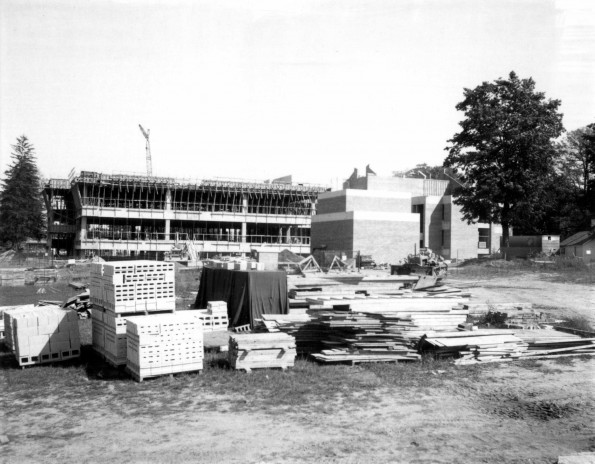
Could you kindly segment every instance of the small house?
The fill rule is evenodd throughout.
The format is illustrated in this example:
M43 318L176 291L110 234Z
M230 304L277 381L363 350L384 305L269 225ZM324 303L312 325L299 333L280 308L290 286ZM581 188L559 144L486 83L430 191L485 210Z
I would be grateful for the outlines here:
M576 257L582 259L586 264L595 263L595 232L589 231L583 231L575 234L562 241L561 246L561 255L568 257Z

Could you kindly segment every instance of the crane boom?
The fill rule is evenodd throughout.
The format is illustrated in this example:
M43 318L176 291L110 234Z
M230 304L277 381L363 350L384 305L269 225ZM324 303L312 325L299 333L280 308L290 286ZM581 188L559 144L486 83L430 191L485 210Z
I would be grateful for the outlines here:
M146 140L146 164L147 174L148 176L152 176L152 163L149 138L150 132L150 128L145 131L143 127L139 123L139 127L142 133Z

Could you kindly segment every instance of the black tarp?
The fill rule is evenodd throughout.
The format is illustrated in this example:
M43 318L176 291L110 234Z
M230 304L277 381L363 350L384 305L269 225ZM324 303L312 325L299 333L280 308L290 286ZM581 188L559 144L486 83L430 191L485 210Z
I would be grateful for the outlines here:
M249 324L252 328L255 320L265 314L287 314L289 309L287 290L287 274L282 271L239 271L204 267L202 273L199 288L194 308L201 309L206 308L209 301L227 301L229 322L231 327Z

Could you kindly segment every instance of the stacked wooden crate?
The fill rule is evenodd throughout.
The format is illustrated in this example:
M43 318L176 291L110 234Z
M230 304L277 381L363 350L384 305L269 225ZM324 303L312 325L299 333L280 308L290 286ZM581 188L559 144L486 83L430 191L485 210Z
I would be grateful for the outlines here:
M280 368L284 370L295 365L296 349L295 339L289 335L281 332L271 333L237 334L230 336L229 343L229 361L232 368L249 372L253 369L266 368Z
M102 263L93 263L90 276L90 297L94 307L92 314L92 333L94 349L99 353L111 364L115 366L127 365L127 318L138 314L172 314L175 309L175 263L140 260Z
M21 367L32 365L69 360L80 357L80 339L77 313L72 310L66 310L56 306L33 307L29 305L22 307L16 307L4 311L5 326L8 327L7 334L7 344L15 354L18 363Z
M224 331L228 329L229 323L227 308L227 303L224 301L207 302L207 309L203 310L196 310L197 314L203 324L203 329L205 332L220 331Z
M196 311L182 311L176 313L141 316L134 316L127 318L126 330L127 358L126 366L128 370L136 380L141 381L145 378L169 374L202 370L204 353L202 323L198 317Z

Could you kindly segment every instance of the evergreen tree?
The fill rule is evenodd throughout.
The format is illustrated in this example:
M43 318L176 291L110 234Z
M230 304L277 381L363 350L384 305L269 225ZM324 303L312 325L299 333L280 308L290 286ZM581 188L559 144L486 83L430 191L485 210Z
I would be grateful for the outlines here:
M18 249L27 238L41 239L44 235L43 204L40 191L40 178L36 164L34 149L25 135L17 138L17 143L12 146L13 150L11 154L12 163L5 172L5 178L1 181L2 187L0 194L0 242L6 242L14 249Z
M562 114L558 112L559 100L546 100L544 93L535 91L535 82L531 79L519 79L515 73L511 72L508 79L499 79L493 82L485 82L474 89L464 89L464 100L455 107L464 112L466 119L460 123L462 131L454 135L446 149L449 153L443 166L453 168L461 180L462 186L456 189L454 202L462 207L463 218L470 222L488 222L501 224L503 228L503 243L508 245L509 227L523 226L542 220L548 205L546 192L548 180L553 172L556 153L554 141L563 131Z

